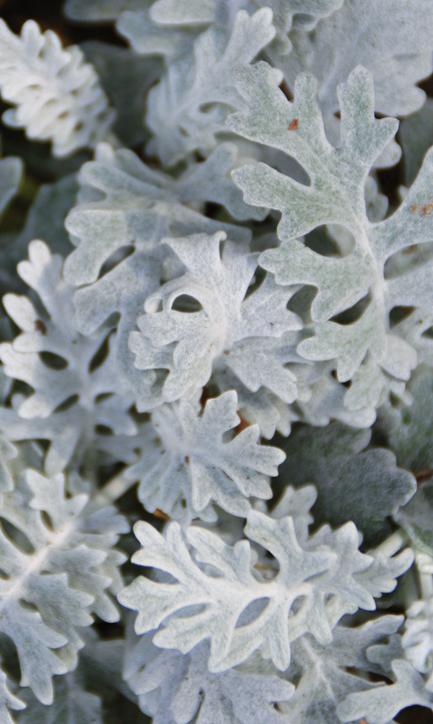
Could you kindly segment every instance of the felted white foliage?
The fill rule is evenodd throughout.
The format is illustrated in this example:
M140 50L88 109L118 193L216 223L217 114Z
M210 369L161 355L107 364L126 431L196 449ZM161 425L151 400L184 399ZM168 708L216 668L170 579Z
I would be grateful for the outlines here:
M402 643L406 657L413 665L417 671L428 675L429 679L429 688L433 689L433 596L428 598L422 598L413 602L408 608L404 634L402 637Z
M338 420L343 423L358 428L365 428L371 426L376 416L376 411L368 399L364 399L362 408L352 410L345 405L346 388L339 383L332 374L333 370L320 368L316 372L321 369L322 375L316 374L309 389L309 395L307 400L297 400L295 407L300 409L294 416L293 421L299 420L315 426L323 426L328 424L333 420Z
M62 470L77 450L87 449L93 444L98 445L97 425L103 425L113 432L134 433L136 428L128 412L132 402L125 387L121 388L115 363L109 348L105 359L98 366L93 360L108 336L106 331L92 338L80 336L73 325L72 304L73 288L66 284L62 277L63 258L57 255L52 255L43 241L33 241L29 246L29 260L20 262L18 269L20 276L39 296L39 301L33 304L28 297L9 294L4 297L3 303L9 315L22 331L12 342L0 345L0 355L6 374L13 379L25 382L35 391L30 395L16 398L16 410L0 407L0 428L10 440L37 439L48 439L51 443L46 462L47 471ZM55 368L46 363L43 353L49 353L62 363ZM107 436L101 436L100 443L103 450L107 444Z
M371 223L366 214L364 188L369 169L396 132L396 121L389 119L375 120L373 113L373 89L371 75L361 67L352 72L347 82L339 88L341 115L341 143L336 149L326 140L322 117L316 98L317 85L311 76L303 75L297 78L294 103L290 102L279 89L280 74L265 64L258 64L239 73L239 89L245 100L241 110L229 119L229 127L247 138L269 145L294 157L304 168L310 179L310 186L305 186L261 163L246 165L234 173L235 182L242 188L246 202L275 208L283 214L277 230L282 246L262 253L259 263L274 274L278 283L286 285L308 284L317 290L311 306L314 336L299 343L298 352L309 360L335 360L337 377L342 382L352 381L344 402L352 410L367 404L377 405L385 389L395 381L406 381L416 364L416 352L405 340L393 334L389 316L395 306L412 306L427 310L431 305L430 262L398 272L398 267L387 272L387 265L403 250L415 244L425 244L433 241L433 228L430 215L432 164L431 154L426 157L421 172L398 210L389 218L379 223ZM305 246L299 237L324 224L340 225L353 239L353 248L344 255L330 257L322 255ZM336 317L343 312L355 309L355 319L342 324Z
M333 377L331 369L326 369L326 365L302 366L303 360L294 350L302 336L293 334L291 344L291 360L295 365L298 389L298 399L289 406L278 397L265 388L261 388L256 392L252 392L242 385L234 374L229 374L227 370L215 370L214 376L222 390L236 388L238 392L239 406L242 417L252 424L259 424L262 435L270 440L277 431L285 436L289 435L294 423L302 421L314 426L324 426L336 419L348 425L359 428L369 427L375 421L376 411L370 405L357 410L349 410L344 403L346 389Z
M334 631L332 644L322 647L309 635L293 643L293 661L286 674L287 679L297 682L295 691L289 702L280 704L280 708L288 721L302 722L302 724L335 724L339 719L336 712L337 707L350 693L369 690L381 685L369 678L366 674L374 674L377 678L387 676L389 672L380 662L369 657L371 651L386 659L390 640L402 623L402 617L385 615L358 626L337 625Z
M198 724L212 724L216 721L226 724L248 724L252 721L264 721L268 724L279 724L286 719L275 705L290 698L293 692L293 685L279 676L277 672L257 658L250 661L245 670L233 669L218 673L209 672L207 664L209 652L206 644L200 644L190 654L184 655L175 650L159 650L151 644L148 637L142 636L128 654L124 676L130 687L138 696L141 710L150 716L155 724L197 721Z
M216 519L214 503L233 515L245 516L250 508L249 498L270 498L272 493L269 483L269 476L276 475L278 466L284 459L284 453L276 447L260 445L258 426L250 426L236 433L236 428L241 421L237 413L238 405L236 391L228 391L217 397L206 401L202 407L198 393L191 399L183 399L171 405L163 405L152 412L151 419L143 439L139 460L124 472L126 478L140 481L138 496L147 510L161 509L172 518L179 520L200 517L204 519Z
M11 715L11 711L19 711L25 708L25 703L14 694L10 689L5 673L0 669L0 717L2 724L14 724L14 720Z
M172 402L201 388L208 382L213 370L218 367L227 368L250 390L256 392L263 386L288 404L297 397L296 377L286 365L296 359L291 333L300 327L299 317L285 308L292 293L286 288L278 287L268 275L255 290L247 294L254 279L257 263L257 255L249 253L247 247L227 241L224 231L211 236L204 234L175 239L169 238L165 242L185 268L185 273L161 286L159 290L147 298L145 305L146 314L138 319L139 331L130 334L130 347L136 356L135 364L153 383L162 401ZM177 311L174 304L183 297L190 297L200 311ZM145 399L138 399L139 409L145 409L150 403Z
M292 89L297 74L308 69L319 79L319 98L328 130L335 135L339 127L334 114L338 110L336 88L357 64L363 64L372 73L377 91L376 109L380 112L398 115L411 113L422 105L425 95L415 84L431 72L431 61L433 14L427 1L420 5L413 0L409 6L404 0L396 0L385 8L379 0L369 0L367 9L362 0L333 0L309 3L283 0L225 2L212 0L205 3L177 2L157 2L143 10L122 12L117 27L139 53L163 55L171 60L165 79L161 80L160 89L167 88L165 94L156 90L150 97L158 99L157 112L163 122L155 125L155 144L159 144L162 159L170 158L161 138L168 119L178 115L181 97L185 94L185 78L190 76L181 71L182 62L190 67L194 61L191 48L195 43L202 44L208 35L231 33L237 11L244 7L250 13L261 6L272 11L277 41L264 43L265 54L283 71L285 79ZM186 117L191 105L183 112L190 138L177 140L178 155L182 144L191 143L191 128L198 134L205 119ZM398 160L399 148L392 143L378 163L389 166ZM166 142L172 147L175 143L174 137L167 134ZM163 110L172 111L163 118ZM174 80L168 85L169 74ZM152 126L152 111L148 120ZM313 33L308 34L318 21ZM359 39L353 46L354 36ZM171 96L177 103L170 103ZM209 72L215 73L213 65Z
M272 508L268 515L277 520L290 516L293 520L296 535L299 542L303 544L309 538L309 529L314 520L311 510L317 498L317 491L314 485L306 485L300 488L295 488L288 484L281 496L276 495L278 501L275 505L269 504L267 506Z
M272 10L274 25L278 42L276 46L284 54L291 50L290 33L293 28L308 30L313 28L317 20L328 15L341 5L342 0L176 0L157 0L140 6L137 10L128 8L118 16L116 27L120 34L125 36L137 53L162 55L169 61L191 53L191 46L200 34L206 33L209 27L216 30L228 32L232 29L239 11L244 10L251 14L260 9ZM271 38L264 45L269 44Z
M122 659L125 654L125 642L123 638L117 638L105 640L99 638L94 627L83 629L83 639L86 645L81 649L77 667L63 676L54 678L54 700L51 706L42 705L34 696L30 690L20 690L20 695L27 706L17 719L17 724L70 724L106 724L107 717L116 719L116 715L113 711L113 701L118 693L122 694L119 716L126 717L124 705L128 700L135 703L134 696L122 679Z
M109 595L109 587L119 588L118 568L124 559L122 554L112 549L121 533L126 530L125 520L112 507L93 509L85 494L66 497L65 480L63 474L49 479L30 469L23 479L17 479L17 486L12 492L4 494L0 520L12 525L17 534L14 542L3 527L0 534L0 564L3 574L0 586L0 631L12 640L17 650L21 671L21 685L30 687L41 702L49 705L53 697L52 676L72 670L77 663L77 652L83 646L78 629L92 623L91 611L108 621L117 621L118 612Z
M299 27L305 29L312 29L319 19L332 13L342 4L342 0L204 0L154 0L150 14L154 22L164 25L174 26L179 25L201 25L213 22L220 22L233 20L237 11L243 7L251 11L256 8L267 7L272 10L275 25L278 32L278 39L282 45L281 50L290 50L289 42L287 37L292 27Z
M229 35L223 28L211 28L200 36L195 43L193 59L188 55L183 55L172 63L159 83L150 92L148 102L147 123L153 133L153 138L148 147L150 153L156 153L164 164L174 164L195 150L206 154L216 146L216 135L223 130L227 111L237 105L238 95L234 79L238 69L248 65L255 57L272 39L275 33L272 23L272 13L267 7L250 16L246 11L239 11Z
M421 107L426 95L416 84L431 73L432 67L433 31L433 10L429 0L391 0L385 3L380 0L344 0L339 9L318 23L312 35L294 30L291 34L292 51L289 55L271 51L272 63L281 69L290 88L294 87L297 75L305 71L311 72L318 80L318 97L327 128L335 131L338 127L333 116L338 109L338 85L346 79L353 68L360 64L370 71L374 80L375 94L374 108L377 112L387 115L408 115Z
M341 0L323 0L308 2L273 0L269 2L230 2L213 0L207 3L157 2L147 11L123 13L118 26L139 52L157 52L154 42L159 33L163 34L172 53L178 56L170 62L159 83L149 94L146 121L154 136L148 146L149 152L158 154L164 164L173 164L197 150L206 154L215 147L217 135L223 131L228 110L236 105L237 97L235 78L238 69L249 64L273 39L277 31L278 43L284 54L290 47L288 34L292 26L293 16L302 17L302 25L321 15L326 15L341 4ZM202 31L194 38L194 30Z
M116 28L118 32L130 45L137 54L146 56L153 55L160 56L169 62L184 54L188 54L197 36L197 27L189 26L167 27L163 24L153 22L150 12L151 8L151 1L147 0L146 4L141 1L139 9L124 10L117 19Z
M119 313L120 319L117 330L116 352L119 368L128 379L134 393L139 397L151 394L134 368L133 357L128 348L128 339L147 296L156 289L161 275L160 260L165 257L159 242L167 235L174 236L200 232L214 233L221 229L226 230L234 240L248 239L251 234L248 229L209 219L192 207L207 201L223 204L237 220L252 216L229 176L229 172L237 162L236 147L224 143L204 163L195 165L176 179L147 166L129 150L114 151L107 145L98 146L95 161L85 164L80 173L82 188L79 204L68 215L66 225L77 248L68 258L65 265L65 275L69 283L79 286L86 286L75 294L77 328L85 334L93 334L112 314ZM99 280L101 269L108 260L112 261L111 269ZM125 247L133 247L135 251L126 258L121 255ZM261 218L263 213L253 213L253 218Z
M326 526L306 541L298 541L293 519L288 516L277 520L253 510L248 515L245 531L249 538L270 553L278 563L278 571L270 563L267 577L253 567L252 552L249 541L240 541L232 547L226 544L214 533L198 527L189 527L184 534L177 523L170 523L163 538L150 524L137 523L134 530L143 548L131 558L137 564L160 569L174 578L177 583L165 583L139 577L119 594L121 604L138 611L135 630L140 634L165 625L154 635L154 643L163 648L175 648L186 654L204 639L210 639L209 671L223 671L244 661L254 652L258 650L280 670L285 670L290 663L292 642L309 633L322 645L332 642L332 630L344 614L356 612L359 608L375 610L374 597L395 587L397 576L402 574L412 562L412 555L406 550L393 559L380 551L367 555L359 553L360 536L353 524L349 523L334 532ZM188 546L195 550L194 557Z
M75 22L111 24L130 47L98 42L87 24L83 46L63 49L59 38L71 34L60 24L58 36L28 21L16 36L0 21L0 89L7 104L5 122L26 132L4 134L5 158L0 161L0 215L15 196L0 233L0 287L6 312L0 322L0 722L36 724L153 720L157 724L269 724L334 724L339 721L389 724L406 705L433 708L433 488L431 444L433 389L433 171L429 111L418 83L432 71L433 9L428 0L65 0L66 16ZM397 122L382 115L409 115L401 129L403 182L375 171L398 161ZM124 590L119 568L127 557L144 568L142 577L127 568ZM129 530L145 507L146 521L135 524L136 544ZM45 145L28 142L32 138L51 142L54 159Z
M235 163L236 151L233 146L227 145L218 149L216 156L197 166L176 180L147 166L133 153L126 149L115 151L105 143L98 147L95 161L84 164L80 172L81 193L80 202L69 214L66 225L73 241L78 248L68 258L65 271L68 281L75 284L87 284L95 282L104 263L116 252L126 246L133 246L139 251L152 251L164 236L202 231L212 233L220 228L230 230L238 238L250 238L247 230L210 220L188 206L193 202L211 201L228 205L228 209L235 218L244 219L250 215L240 196L233 192L233 186L228 176Z
M424 680L409 662L403 659L397 659L392 664L392 683L364 691L350 694L343 703L338 706L337 713L342 722L351 722L360 718L365 718L373 724L387 724L404 708L415 705L433 708L433 694L426 689Z
M206 644L200 644L185 656L171 649L161 651L151 644L148 635L141 636L135 644L128 646L123 676L138 697L142 711L152 717L154 722L191 722L197 714L201 724L214 722L218 713L223 722L250 722L258 719L273 723L295 721L304 724L334 724L338 719L335 708L352 692L365 691L381 686L380 679L389 675L389 657L402 654L395 633L402 623L402 617L385 615L356 627L337 625L331 645L321 646L308 634L292 644L292 662L288 670L281 675L270 663L254 655L239 667L218 673L209 672L207 666L209 652ZM365 674L373 674L378 681L371 681ZM271 711L268 702L278 703Z
M14 35L2 19L0 26L0 91L3 99L17 107L4 112L3 121L12 127L25 129L27 136L33 140L51 141L54 155L60 157L65 156L83 147L93 146L105 136L113 120L113 113L109 106L107 98L100 86L98 78L92 66L84 61L83 53L76 45L64 50L57 35L49 30L42 34L36 22L30 20L24 23L20 36Z
M158 24L172 26L194 25L205 26L213 22L217 19L218 7L218 3L213 0L179 0L179 2L174 2L171 0L154 0L152 4L150 13L153 21ZM244 4L243 0L236 0L230 4L234 9L234 14ZM219 4L221 13L226 13L226 9L229 4L224 0Z

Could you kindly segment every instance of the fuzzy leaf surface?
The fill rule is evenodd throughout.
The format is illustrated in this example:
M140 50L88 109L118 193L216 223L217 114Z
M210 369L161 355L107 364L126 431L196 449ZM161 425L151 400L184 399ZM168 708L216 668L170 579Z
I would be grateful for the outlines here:
M292 292L275 284L271 277L266 277L259 286L247 296L247 292L254 279L257 263L256 255L248 252L248 248L227 240L224 232L209 236L204 234L175 239L166 239L166 244L175 254L185 270L184 274L166 283L145 301L145 315L138 319L139 331L131 333L129 345L135 356L135 366L154 381L157 372L156 385L163 401L172 402L203 387L209 380L214 368L227 368L251 391L256 392L262 387L266 387L285 402L290 402L297 397L296 378L287 365L295 359L292 337L300 325L298 317L285 308ZM175 304L184 297L192 299L199 310L177 311ZM162 376L162 369L167 371L166 377Z
M119 584L118 566L123 562L123 556L112 549L120 533L125 531L125 520L111 508L84 511L88 501L86 494L66 497L64 476L47 479L30 469L13 492L4 494L0 517L3 524L0 534L0 565L4 574L0 587L0 630L13 641L17 651L21 670L21 685L30 687L37 698L44 704L52 703L53 696L52 675L65 673L76 666L78 650L84 645L78 630L92 623L92 610L108 621L118 620L118 612L107 590L111 585L115 591ZM20 546L7 535L3 522L8 522L19 535Z
M105 136L113 121L114 117L105 94L100 86L98 77L93 67L85 62L83 54L78 45L63 49L59 37L51 30L42 33L36 22L30 20L23 24L20 36L14 35L2 19L0 26L0 91L4 100L16 107L3 113L3 122L14 128L23 128L31 140L51 141L54 155L58 157L66 156L83 147L93 146Z
M254 163L236 170L234 177L248 203L271 207L281 212L278 234L282 243L278 248L265 251L260 258L261 266L274 274L278 283L286 285L309 285L317 290L311 305L313 335L298 345L299 354L310 360L333 360L339 382L352 382L344 400L350 409L359 409L366 401L377 406L386 388L396 381L406 382L417 361L416 352L408 342L393 332L389 315L396 306L411 306L429 311L432 301L431 262L406 268L390 262L410 246L433 242L431 185L433 177L433 154L427 155L420 173L398 210L384 221L373 223L367 217L364 187L371 166L395 134L397 123L394 119L375 119L372 76L364 68L358 67L339 88L341 116L341 140L335 149L325 135L323 119L317 100L317 82L309 75L298 75L293 103L288 101L278 86L282 76L265 64L260 63L239 73L239 90L244 100L238 113L230 117L228 124L231 129L250 139L277 149L295 158L309 176L310 185L306 186L262 163ZM306 246L300 237L323 225L340 226L354 243L347 253L325 256ZM338 318L345 311L346 319Z
M395 586L395 576L401 574L411 564L412 556L404 552L395 558L388 559L383 555L364 555L357 550L361 539L352 522L334 532L326 526L318 531L310 540L298 540L293 519L287 516L278 520L254 511L249 513L245 530L250 539L271 553L278 562L278 568L269 580L260 578L258 570L253 568L251 544L246 539L229 547L216 533L190 525L184 535L178 523L169 524L164 538L150 525L142 522L135 525L135 532L143 548L132 557L135 563L160 569L174 578L177 583L166 583L139 577L119 594L121 604L138 611L135 631L140 634L165 625L154 635L154 642L163 648L176 648L185 654L205 639L210 639L209 671L223 671L244 661L257 649L281 671L290 664L291 643L309 632L321 645L332 642L332 629L345 613L353 613L359 608L374 610L375 603L372 592L376 595ZM194 558L188 544L195 550Z
M163 509L169 516L178 520L191 517L216 518L212 503L235 515L245 516L250 508L249 498L270 498L272 493L269 483L269 476L276 476L278 466L284 459L284 453L276 447L260 445L260 432L257 426L249 426L236 434L236 427L240 424L236 391L228 391L215 398L208 399L202 409L198 396L159 407L152 413L150 425L143 437L143 444L138 462L128 468L125 474L127 478L140 480L138 496L147 510Z

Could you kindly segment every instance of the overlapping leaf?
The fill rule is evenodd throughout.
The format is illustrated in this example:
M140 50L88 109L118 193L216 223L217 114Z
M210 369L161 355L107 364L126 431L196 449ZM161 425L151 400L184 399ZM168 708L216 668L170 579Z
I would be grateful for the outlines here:
M318 491L318 500L313 511L318 521L338 525L350 520L355 522L370 543L374 542L390 533L390 517L412 497L416 490L416 481L410 473L396 466L393 454L384 448L367 448L371 435L368 430L356 431L337 423L333 423L321 429L306 427L296 430L283 446L288 457L280 469L280 484L300 485L309 482L314 483Z
M427 244L433 240L433 228L431 212L432 154L427 155L419 175L400 207L391 217L379 223L369 222L366 212L364 189L369 169L394 135L397 125L393 119L374 119L372 76L363 68L354 69L346 84L339 87L341 115L341 144L335 149L327 140L316 96L317 85L311 76L303 75L297 78L294 103L289 101L277 86L282 76L265 64L258 64L239 73L239 90L244 100L241 110L229 119L229 127L245 137L278 149L295 158L303 167L310 179L310 185L304 185L261 163L251 164L236 171L234 176L247 202L277 209L282 215L278 230L281 246L262 253L260 263L274 274L278 283L286 285L308 284L317 290L311 306L314 336L299 343L298 352L310 360L334 360L338 380L352 383L346 395L346 405L355 410L367 403L377 405L384 391L395 380L405 382L416 364L416 351L402 338L394 334L389 314L396 306L410 306L428 310L431 306L431 262L401 268L397 262L402 252L415 244ZM305 245L299 237L325 224L340 226L353 241L353 247L334 256L324 256Z
M83 645L78 629L92 623L91 610L108 621L118 620L118 612L107 591L112 585L114 593L119 586L118 567L123 561L123 555L111 549L125 529L125 520L112 508L92 509L85 494L66 498L65 480L62 475L49 479L30 469L13 491L4 494L0 517L2 523L0 561L3 574L0 587L0 631L14 641L21 668L21 685L30 686L38 699L47 705L53 700L52 676L70 671L76 664L78 651ZM15 531L15 541L8 537L6 523Z
M327 646L320 646L309 635L293 643L293 662L286 674L287 678L298 683L291 699L280 706L287 719L305 724L335 724L339 719L336 711L339 704L351 693L372 690L380 684L365 676L372 673L376 679L388 676L388 669L368 658L371 651L386 653L390 638L401 625L402 617L385 615L356 627L339 625L335 628L332 643Z
M285 720L277 705L290 698L293 692L293 685L278 675L271 665L267 665L258 659L250 661L246 670L231 669L220 673L210 673L207 666L209 650L206 644L198 645L189 655L183 655L174 650L159 650L150 643L148 638L142 637L128 653L124 676L134 692L138 695L141 709L157 724L167 721L180 722L196 721L200 724L211 724L217 720L224 724L248 724L252 721L265 718L269 724L278 724Z
M389 0L385 3L380 0L344 0L339 9L318 23L312 35L294 30L291 34L293 49L289 55L271 51L272 62L282 70L289 86L293 89L296 76L304 71L310 71L319 81L319 101L328 129L335 132L338 127L333 114L338 111L337 86L346 79L353 68L360 64L369 70L373 77L375 90L375 111L387 115L406 115L420 108L425 98L424 92L415 85L432 72L433 27L433 10L428 0Z
M352 693L338 706L337 713L342 722L351 722L360 718L364 718L377 724L388 724L401 710L413 705L417 705L433 709L433 694L426 689L424 680L417 672L409 662L398 658L392 665L392 683L361 692Z
M6 374L13 379L25 381L34 391L31 395L15 397L15 408L0 408L0 428L10 440L48 439L51 443L46 463L48 471L63 469L77 450L81 452L98 442L97 425L103 425L113 432L134 433L136 428L128 413L132 400L125 387L119 386L118 372L108 342L108 352L99 364L94 360L107 338L106 330L93 337L84 337L77 332L73 324L72 305L73 289L62 280L63 258L52 254L43 241L33 241L29 247L29 260L19 263L19 276L39 295L39 302L34 304L27 297L10 294L5 296L4 304L9 314L22 331L12 343L3 343L0 348L0 355ZM102 436L99 443L105 450L108 437Z
M283 671L290 663L292 642L309 633L322 645L332 641L332 629L344 614L360 609L375 610L374 596L392 590L399 575L411 564L412 557L406 550L393 559L379 552L370 556L359 553L360 536L351 522L334 532L326 526L307 541L298 541L293 519L289 517L274 519L258 512L250 512L245 531L250 539L270 552L278 563L278 571L269 566L268 576L261 578L258 569L252 569L251 548L249 541L241 541L230 547L215 533L196 527L188 527L184 538L177 522L170 524L164 538L148 523L135 524L135 532L143 548L132 557L137 564L159 569L175 579L176 583L165 583L139 577L118 595L122 604L139 612L136 622L136 630L139 634L163 626L154 636L155 643L164 648L176 648L185 654L205 639L210 639L209 669L214 672L223 671L244 661L257 649ZM187 543L196 551L193 557Z
M272 14L267 7L250 16L244 11L238 12L229 36L223 28L213 27L199 36L194 47L193 66L189 55L184 55L170 64L167 72L156 87L149 93L147 123L154 134L148 151L156 152L164 163L173 164L197 149L206 154L215 147L217 134L223 130L227 110L237 106L238 96L234 79L237 70L249 64L261 50L273 37L275 32L272 23Z
M204 234L175 239L167 239L166 243L186 269L184 274L168 282L146 300L145 306L146 314L138 319L139 332L132 332L129 345L136 356L135 365L154 381L162 401L174 401L201 388L208 382L214 368L225 367L231 370L249 390L255 392L265 386L285 402L290 402L297 397L296 377L287 367L288 363L297 359L290 334L300 326L297 316L285 308L291 293L287 289L277 286L270 277L265 278L260 285L247 296L256 270L256 255L250 254L245 246L227 241L223 247L226 235L222 232L211 236ZM175 307L176 301L183 297L191 298L200 311L178 311ZM145 408L147 400L139 400L140 407Z
M414 373L407 387L407 391L410 395L409 399L397 400L394 405L390 400L379 411L378 428L386 437L387 442L396 455L398 463L417 474L424 473L433 467L432 431L433 419L433 367L426 365L420 365Z
M41 32L37 24L30 20L24 24L20 36L14 35L2 19L0 26L0 89L3 99L17 107L4 112L3 121L10 126L24 129L30 139L52 141L54 155L62 157L82 147L93 146L105 136L113 120L113 113L93 67L84 61L83 53L76 45L63 50L59 37L52 31Z
M224 204L235 218L243 219L250 214L229 177L229 173L236 161L236 149L229 145L220 146L204 163L195 165L176 180L147 166L133 153L124 149L116 152L106 145L98 147L96 161L83 165L80 176L82 186L81 201L68 216L66 225L77 248L66 260L65 275L70 283L82 287L75 296L77 327L85 334L91 334L116 313L120 315L116 339L116 356L120 371L128 380L134 395L139 398L152 395L141 376L136 373L128 344L128 339L147 296L155 290L162 274L160 264L167 250L160 248L160 242L167 235L174 236L200 232L213 233L221 229L227 230L232 238L242 240L251 236L248 229L210 219L191 207L209 201ZM109 270L101 276L101 270L106 262L111 262ZM125 252L129 246L134 252L126 257Z
M284 458L284 454L278 448L260 445L258 426L250 426L236 434L236 428L240 422L236 392L228 391L218 397L207 400L202 409L197 394L193 399L159 407L152 413L151 422L146 431L138 462L127 469L126 477L140 480L138 496L148 510L162 509L171 517L179 520L193 517L216 518L213 503L235 515L246 515L250 507L249 498L270 498L272 493L269 483L269 476L276 475L278 465Z

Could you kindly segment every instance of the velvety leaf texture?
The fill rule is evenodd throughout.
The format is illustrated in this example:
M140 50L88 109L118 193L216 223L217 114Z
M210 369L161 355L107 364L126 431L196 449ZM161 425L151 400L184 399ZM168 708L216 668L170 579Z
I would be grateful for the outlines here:
M57 34L47 30L43 35L35 22L29 21L24 24L20 37L14 36L2 20L0 24L0 91L4 100L17 107L4 112L3 121L13 127L24 128L30 139L53 141L53 153L57 156L63 156L83 146L93 146L98 139L106 133L113 119L113 113L109 107L107 98L99 85L97 76L92 66L85 64L82 52L76 45L63 51Z
M248 497L269 499L272 495L269 478L276 475L278 466L284 458L284 454L280 449L259 444L259 426L249 426L234 435L240 420L236 410L238 405L236 392L228 391L216 398L208 399L202 411L198 398L159 407L152 413L150 425L143 432L143 444L138 461L128 468L125 474L128 478L140 480L138 495L144 506L151 511L162 507L171 517L182 518L182 508L185 516L216 519L210 503L215 502L222 508L235 515L245 516L250 508Z
M2 0L0 16L0 724L385 724L432 719L433 699L433 0L68 0L40 3Z
M389 315L395 306L417 306L428 309L431 291L429 264L400 269L393 261L406 248L415 244L432 243L432 228L429 212L431 177L431 155L427 155L418 177L398 210L384 222L372 224L366 217L364 187L369 168L393 137L397 127L393 119L375 120L373 113L373 87L371 77L365 69L357 68L339 89L341 116L341 144L334 149L325 136L322 117L316 100L317 84L311 76L299 75L296 85L294 103L289 102L278 87L281 75L262 63L239 73L239 89L244 99L241 111L229 119L229 128L249 138L267 144L292 156L303 166L311 181L308 187L263 164L251 164L240 169L234 175L248 203L265 203L283 214L278 229L281 247L263 252L259 260L265 269L275 274L277 283L286 285L307 284L317 290L311 308L313 336L301 342L298 348L301 355L312 360L335 360L337 378L342 382L352 381L346 396L346 404L355 410L367 396L377 405L390 378L406 381L416 363L416 351L405 339L391 333ZM328 257L314 251L297 238L324 224L332 224L343 228L349 236L352 248L347 253ZM343 311L353 311L354 320L334 321ZM386 275L386 262L391 269Z
M139 577L119 594L119 602L140 612L135 625L137 633L142 633L156 628L169 617L164 626L154 637L155 643L164 648L177 648L185 654L203 639L211 638L209 665L211 671L223 671L246 660L248 656L259 649L280 670L286 669L291 659L291 643L309 632L321 644L332 642L332 628L345 613L353 613L358 609L375 610L374 596L393 589L396 584L392 577L402 574L411 562L411 555L405 550L395 559L386 560L381 556L361 554L358 550L360 538L354 525L349 523L334 532L325 527L309 540L298 542L293 519L289 516L275 520L257 512L250 512L245 530L250 539L270 552L278 563L278 570L269 565L269 577L256 577L251 569L251 544L245 540L237 542L234 547L228 546L213 533L197 527L190 527L183 538L179 524L171 523L164 538L148 524L138 523L134 530L143 548L132 557L135 563L160 569L177 580L176 585ZM383 591L377 589L376 565L389 567L390 577ZM204 606L204 611L182 615L183 609ZM197 563L188 549L188 543L196 552ZM294 602L300 598L302 603L294 608ZM268 605L263 609L262 601L267 599ZM210 568L202 571L200 563Z

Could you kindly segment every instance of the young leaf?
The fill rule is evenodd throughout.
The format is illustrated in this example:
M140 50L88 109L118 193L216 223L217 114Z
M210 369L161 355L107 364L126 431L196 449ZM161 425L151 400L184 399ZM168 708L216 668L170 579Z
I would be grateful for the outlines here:
M208 382L214 368L227 368L250 390L255 392L264 386L285 402L292 402L297 396L296 377L288 367L288 363L297 360L293 348L293 331L300 327L298 316L287 309L287 303L293 292L277 285L267 276L259 286L248 295L249 288L253 282L257 264L256 255L249 253L246 247L225 241L226 235L222 232L211 236L204 234L164 241L186 269L184 274L168 282L145 301L146 314L138 319L139 332L133 332L130 337L130 347L136 356L135 365L160 388L161 401L172 402L201 388ZM198 311L178 311L174 304L184 296L192 298ZM142 410L148 404L145 399L138 402ZM167 370L165 378L160 371ZM154 373L159 372L159 380Z
M202 410L197 394L192 400L185 399L171 405L163 405L152 412L151 423L146 432L138 461L124 472L127 478L140 481L138 495L145 508L151 511L160 508L171 517L180 520L196 517L216 519L213 503L234 515L245 516L250 508L249 498L270 498L272 493L269 483L269 476L277 474L277 468L284 458L284 453L275 447L260 445L258 426L249 426L235 434L240 421L237 411L238 405L236 391L227 391L218 397L207 400Z
M113 113L93 67L85 61L81 50L76 45L64 50L57 35L51 31L42 32L37 24L32 19L23 24L20 36L14 35L2 19L0 25L0 91L3 99L17 107L4 112L3 121L14 128L24 128L28 137L33 140L51 141L54 155L60 157L65 156L83 147L92 147L106 135L114 119Z
M148 147L150 154L157 154L165 165L173 165L196 150L206 155L215 147L217 134L224 130L224 123L228 109L236 107L238 97L234 80L237 70L250 64L255 57L274 37L275 31L272 25L272 14L269 8L263 8L251 16L245 11L239 11L229 32L221 27L212 27L200 35L194 45L193 57L184 54L170 64L166 74L149 94L147 123L154 135Z

